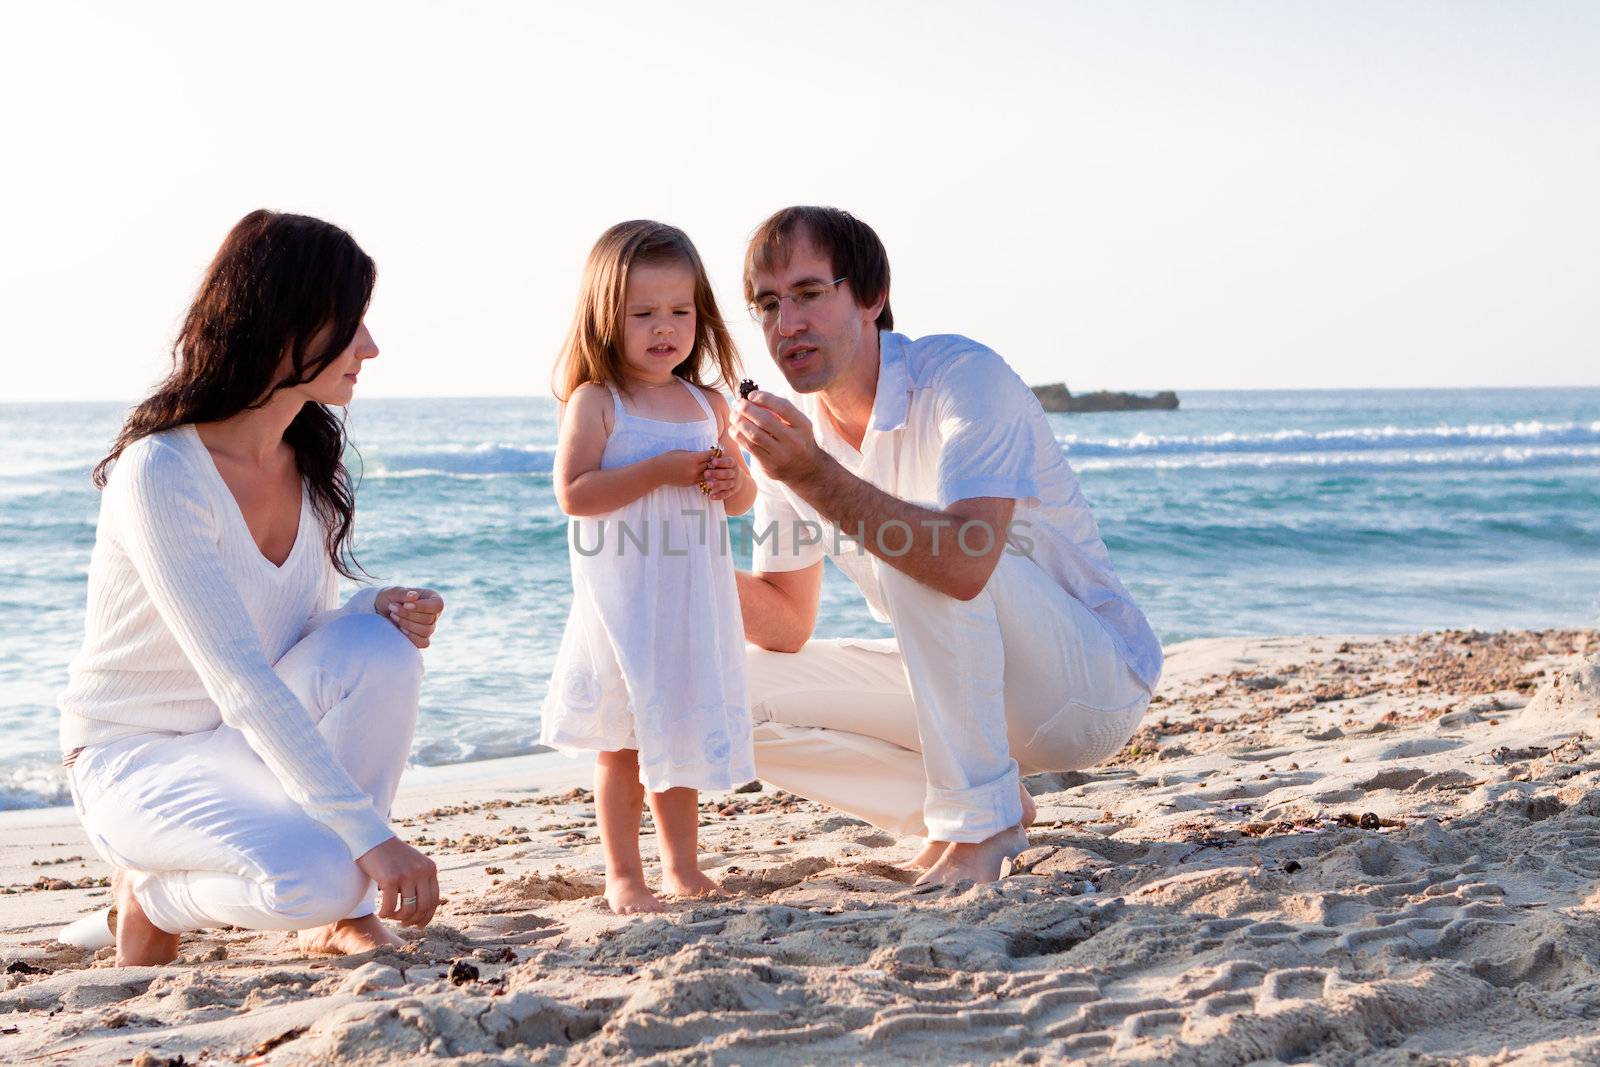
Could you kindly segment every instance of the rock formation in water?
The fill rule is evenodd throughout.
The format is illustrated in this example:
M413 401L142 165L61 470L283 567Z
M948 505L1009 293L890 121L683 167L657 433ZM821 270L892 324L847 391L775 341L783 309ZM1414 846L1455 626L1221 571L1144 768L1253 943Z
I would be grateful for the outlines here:
M1074 396L1063 382L1031 387L1045 411L1074 413L1143 410L1173 410L1179 407L1179 399L1174 391L1163 391L1150 396L1121 392L1102 391Z

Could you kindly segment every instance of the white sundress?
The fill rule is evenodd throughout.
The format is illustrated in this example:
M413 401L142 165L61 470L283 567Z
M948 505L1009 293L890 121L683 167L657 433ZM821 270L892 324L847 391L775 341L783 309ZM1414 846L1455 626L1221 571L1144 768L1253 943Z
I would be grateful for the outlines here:
M574 599L541 713L541 743L565 752L638 749L643 786L655 793L669 788L728 789L755 778L744 669L744 637L724 504L706 499L695 487L661 486L609 514L569 519L569 544ZM689 424L650 419L627 412L616 389L609 384L616 416L599 465L604 469L622 467L674 449L708 450L718 441L717 418L698 387L684 381L706 418Z

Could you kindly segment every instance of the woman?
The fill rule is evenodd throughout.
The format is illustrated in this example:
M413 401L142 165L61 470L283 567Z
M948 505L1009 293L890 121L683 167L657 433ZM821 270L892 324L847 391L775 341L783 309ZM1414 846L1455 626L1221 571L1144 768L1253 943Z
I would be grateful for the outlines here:
M119 965L162 964L177 958L179 934L216 925L297 930L305 950L347 954L401 941L378 917L424 927L439 901L435 865L391 832L386 815L410 748L422 670L418 648L426 647L444 603L430 590L367 587L338 607L338 575L355 576L349 549L355 497L343 461L344 426L328 408L348 404L362 366L379 352L363 321L375 280L375 265L346 232L318 219L257 210L236 224L207 270L174 347L174 370L133 412L94 477L104 493L89 577L86 640L60 701L63 749L78 812L95 847L116 871L114 910L79 922L113 927ZM383 904L374 916L373 881Z

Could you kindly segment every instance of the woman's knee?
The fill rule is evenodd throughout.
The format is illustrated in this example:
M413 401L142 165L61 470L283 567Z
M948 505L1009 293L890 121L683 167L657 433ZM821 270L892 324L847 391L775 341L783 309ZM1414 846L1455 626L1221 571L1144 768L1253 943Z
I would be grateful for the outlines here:
M422 673L422 659L420 650L389 620L370 612L343 616L329 624L330 635L336 635L341 646L348 647L362 659L378 663L397 672L408 673L420 678Z
M344 844L330 833L326 841L297 850L298 858L293 867L268 879L265 885L265 907L280 922L283 929L304 929L325 925L346 917L360 904L371 883L350 858Z
M421 652L389 621L376 615L363 614L343 617L330 623L320 631L330 644L330 656L335 661L348 689L384 686L396 698L416 697L424 673Z

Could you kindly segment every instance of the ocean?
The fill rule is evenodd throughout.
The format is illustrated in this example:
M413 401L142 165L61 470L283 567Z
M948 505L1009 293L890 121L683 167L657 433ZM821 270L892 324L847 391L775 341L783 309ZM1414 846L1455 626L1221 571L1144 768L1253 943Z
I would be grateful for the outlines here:
M1184 392L1179 411L1050 416L1058 439L1081 480L1119 572L1165 643L1201 636L1594 626L1600 619L1600 389ZM565 526L551 489L555 407L549 398L514 399L359 400L350 408L351 466L358 471L358 550L361 563L386 584L421 584L440 589L449 604L428 663L414 762L426 765L527 753L537 744L539 707L570 602ZM0 404L0 809L63 803L54 704L82 635L86 572L99 504L87 474L116 433L125 404ZM829 565L817 633L883 635L850 583ZM748 567L748 536L732 537Z

